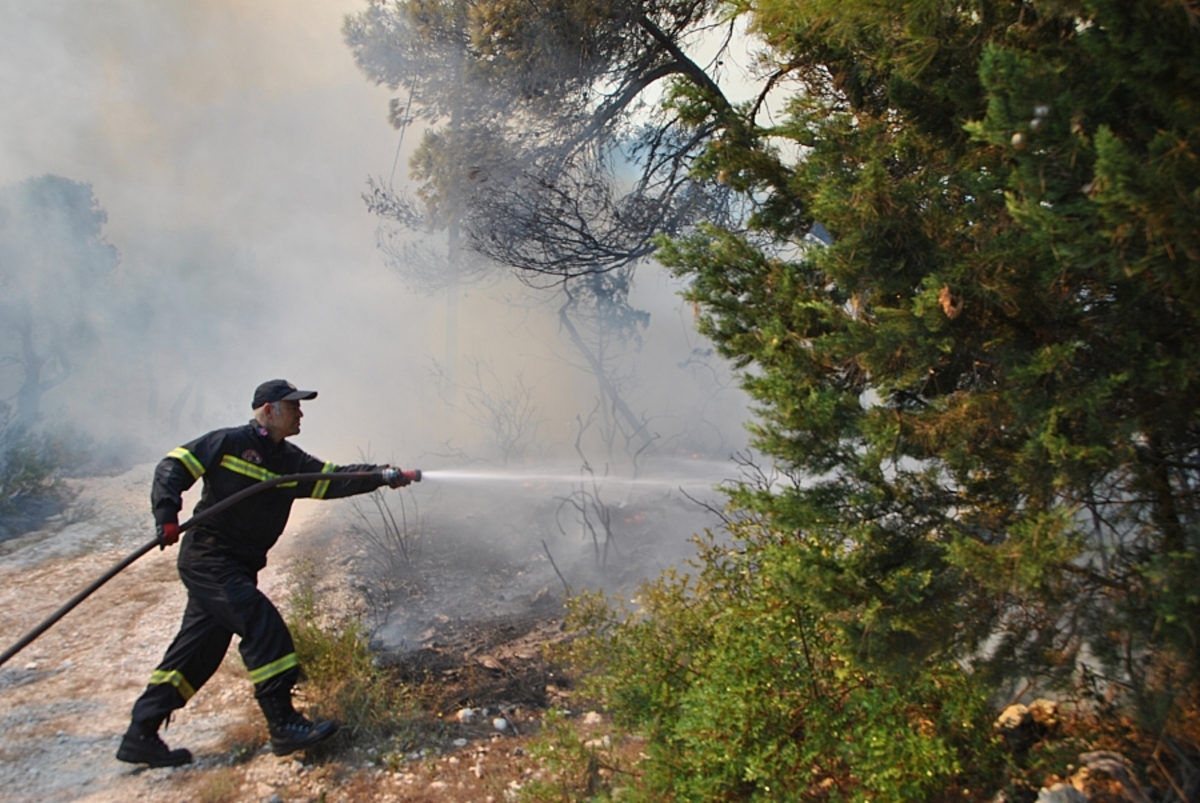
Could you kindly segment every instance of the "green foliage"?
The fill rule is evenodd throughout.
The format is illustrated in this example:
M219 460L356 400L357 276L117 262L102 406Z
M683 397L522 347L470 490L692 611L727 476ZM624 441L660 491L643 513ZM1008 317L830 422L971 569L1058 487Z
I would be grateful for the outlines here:
M312 566L301 566L295 570L287 620L295 642L296 650L302 668L305 695L323 715L337 720L349 735L375 737L388 735L398 729L404 715L411 709L406 688L398 683L373 662L374 657L368 646L367 632L360 621L352 620L340 627L322 623L315 587L316 581Z
M609 702L619 725L646 734L648 759L639 765L639 777L623 799L746 800L814 799L887 801L961 799L999 766L991 740L986 692L954 664L926 662L904 684L884 673L862 670L846 657L853 653L836 614L815 611L806 601L808 585L821 577L797 551L761 525L745 521L733 526L734 545L702 541L698 576L667 574L638 593L636 614L614 607L601 597L585 596L574 601L570 622L587 634L571 646L571 655L589 679L585 691Z
M763 515L794 543L820 545L828 575L804 595L825 612L842 611L857 656L886 663L971 658L997 682L1021 676L1066 682L1075 670L1084 644L1104 655L1102 674L1136 696L1146 677L1132 657L1169 649L1195 667L1200 651L1198 611L1159 569L1194 564L1200 463L1198 313L1200 166L1189 145L1200 135L1200 67L1190 13L1179 3L1090 1L1061 3L748 3L744 8L771 50L764 58L805 83L779 126L731 129L700 166L751 195L758 209L748 233L710 228L696 236L664 243L660 260L691 281L687 296L702 308L701 326L725 355L751 368L744 386L761 403L756 445L806 483L786 490L742 488L734 503ZM813 219L833 233L833 245L813 249L800 239ZM783 162L781 141L801 148L799 161Z
M583 738L575 723L556 709L549 709L542 718L542 730L538 738L531 746L532 755L542 765L546 777L532 779L520 790L519 799L525 801L576 803L583 801L601 801L614 799L630 778L630 768L622 766L622 762L613 749L611 737Z
M689 283L685 296L701 310L700 327L744 373L744 387L758 402L755 443L793 483L747 482L732 492L734 545L705 544L696 577L668 574L643 591L634 614L591 597L577 603L573 620L586 634L574 654L619 722L650 736L639 792L652 799L931 799L1002 783L984 703L1031 681L1042 689L1082 684L1111 702L1104 708L1180 745L1200 678L1200 597L1193 589L1200 544L1200 158L1200 61L1194 8L1174 1L1083 0L850 2L738 2L766 46L759 62L776 88L790 86L782 118L765 125L747 105L735 118L700 84L679 80L668 103L693 125L711 124L715 137L694 172L735 189L755 211L744 230L710 224L692 236L660 240L659 260ZM821 246L807 236L817 221L833 235Z

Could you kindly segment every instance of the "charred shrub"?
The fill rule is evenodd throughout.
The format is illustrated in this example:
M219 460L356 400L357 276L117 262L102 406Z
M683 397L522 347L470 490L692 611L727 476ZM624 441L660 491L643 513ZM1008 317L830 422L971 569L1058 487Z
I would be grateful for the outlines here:
M81 448L78 438L33 431L17 425L0 426L0 541L40 527L46 517L63 512L70 499L70 492L63 479L69 467L79 463ZM0 421L4 418L4 411L0 409Z

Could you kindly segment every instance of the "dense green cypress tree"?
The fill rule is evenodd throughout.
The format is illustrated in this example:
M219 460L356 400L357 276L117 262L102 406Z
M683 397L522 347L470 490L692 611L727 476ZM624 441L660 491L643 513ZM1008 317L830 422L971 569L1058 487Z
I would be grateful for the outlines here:
M705 332L746 371L745 386L759 403L755 445L798 481L744 486L734 496L734 507L762 527L735 530L735 548L705 552L700 587L660 582L649 618L620 622L587 608L594 634L604 642L608 693L636 724L656 730L665 764L720 732L721 723L697 723L694 690L715 707L714 680L747 672L752 656L767 656L753 672L757 689L770 697L772 650L799 640L797 610L810 621L830 665L801 673L845 682L835 704L812 699L788 727L721 710L744 752L684 773L726 778L686 799L770 799L770 782L819 797L777 765L772 778L753 772L753 756L777 753L782 744L813 743L802 721L831 721L827 705L850 706L863 689L909 689L915 711L941 710L925 695L953 665L968 667L976 690L1081 686L1105 694L1158 734L1178 734L1200 663L1200 167L1200 29L1194 4L1168 0L1028 0L1017 2L930 0L756 0L738 5L767 45L763 63L776 69L775 96L792 87L781 122L765 128L747 105L739 124L707 104L703 89L680 82L672 101L685 120L716 122L721 133L699 169L742 192L756 211L745 231L710 227L700 235L664 243L659 259L687 280ZM825 771L847 797L866 796L871 763L861 757ZM663 636L674 623L690 629L683 646ZM808 237L817 221L833 236L826 247ZM928 768L950 778L952 760ZM640 662L650 679L622 670ZM799 682L780 668L780 687ZM787 609L791 630L771 610ZM731 643L728 619L741 621Z

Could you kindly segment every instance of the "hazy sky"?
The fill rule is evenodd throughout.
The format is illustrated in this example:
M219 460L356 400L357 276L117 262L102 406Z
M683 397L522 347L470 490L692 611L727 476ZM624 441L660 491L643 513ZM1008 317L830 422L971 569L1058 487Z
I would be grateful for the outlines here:
M364 7L364 0L0 0L0 186L49 173L90 184L109 217L105 232L123 256L115 283L157 289L150 307L156 322L149 342L104 352L122 378L120 391L106 390L92 401L96 410L137 422L152 384L157 386L159 417L192 378L204 387L203 427L237 423L249 415L249 392L261 380L279 375L322 392L309 406L300 445L324 457L344 461L368 446L375 457L400 461L447 439L427 368L445 355L445 323L442 299L415 296L386 269L375 247L375 223L359 199L367 177L390 174L399 136L386 122L387 90L370 85L357 69L340 35L343 17ZM564 359L552 315L505 307L513 287L462 289L460 350L536 387L556 417L541 434L570 443L570 423L578 411L586 413L594 386ZM643 270L641 296L664 333L646 339L676 375L658 374L678 402L690 368L680 368L695 343L671 283ZM178 432L163 431L160 421L143 433L157 449L200 434L186 414ZM706 410L715 419L742 409L740 401ZM81 395L48 394L47 407ZM396 179L406 174L403 156Z
M226 315L240 318L233 343L213 338L215 348L233 347L213 360L223 379L207 392L206 404L216 417L226 405L232 424L248 413L249 390L260 380L281 374L320 389L326 420L310 427L312 442L329 444L335 415L342 441L366 444L372 427L355 410L383 415L382 398L398 392L394 357L407 343L418 355L429 347L418 341L422 328L402 287L383 267L374 247L374 222L358 199L367 176L390 172L398 136L385 122L386 93L362 78L340 36L342 17L362 5L350 0L175 1L3 0L0 17L0 185L50 173L89 183L108 214L107 237L121 250L123 272L154 273L170 260L205 252L199 261L208 278L168 287L155 312L177 316L180 330L217 325ZM174 397L167 373L160 384L164 405ZM206 292L203 300L185 291L200 284ZM373 387L372 400L362 399L364 385Z

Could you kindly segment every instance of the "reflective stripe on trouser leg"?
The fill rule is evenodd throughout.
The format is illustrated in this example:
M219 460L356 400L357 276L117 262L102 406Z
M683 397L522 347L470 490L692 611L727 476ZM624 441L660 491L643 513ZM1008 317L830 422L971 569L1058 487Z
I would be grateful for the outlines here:
M264 683L289 670L299 666L298 658L294 652L263 666L249 670L250 680L256 684Z
M208 681L220 665L230 643L232 632L208 615L198 600L190 596L178 632L159 665L152 675L145 691L134 705L132 721L142 723L158 723L173 711L184 706L190 697Z
M169 670L157 669L151 675L147 685L168 684L174 686L186 703L195 694L195 690L187 680L183 673L177 670Z
M241 637L239 648L244 664L252 673L256 697L292 688L300 675L293 640L280 613L267 597L256 588L256 574L231 558L208 556L200 559L180 561L180 575L194 597L202 597L207 611L233 632Z

